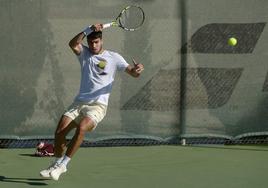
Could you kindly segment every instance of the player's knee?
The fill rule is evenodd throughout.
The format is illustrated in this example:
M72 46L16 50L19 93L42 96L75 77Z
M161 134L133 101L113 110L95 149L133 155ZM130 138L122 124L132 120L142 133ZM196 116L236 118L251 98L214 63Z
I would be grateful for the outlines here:
M87 131L87 128L85 126L79 125L77 128L76 132L80 135L84 135Z
M54 134L55 137L64 137L65 136L62 130L56 130Z
M63 118L59 121L58 126L54 134L54 135L59 137L61 136L65 136L66 132L66 129L70 122L66 117L61 117Z
M63 126L59 126L58 130L57 128L54 134L55 136L60 137L64 137L65 136L65 132L63 128L60 127L64 127Z
M89 118L82 120L78 127L77 128L78 133L81 134L85 134L87 132L92 130L92 128L93 130L95 126L93 122L90 118Z

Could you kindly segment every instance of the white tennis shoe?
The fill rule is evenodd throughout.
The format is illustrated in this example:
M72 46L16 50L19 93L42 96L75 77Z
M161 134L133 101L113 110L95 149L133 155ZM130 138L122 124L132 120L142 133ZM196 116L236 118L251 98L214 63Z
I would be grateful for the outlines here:
M50 178L51 176L50 175L51 171L55 169L57 165L57 163L52 163L48 168L41 171L40 172L40 176L44 177L45 178Z
M56 164L56 165L52 170L50 173L50 176L52 179L57 181L62 173L65 173L67 170L66 166L62 163L60 164Z

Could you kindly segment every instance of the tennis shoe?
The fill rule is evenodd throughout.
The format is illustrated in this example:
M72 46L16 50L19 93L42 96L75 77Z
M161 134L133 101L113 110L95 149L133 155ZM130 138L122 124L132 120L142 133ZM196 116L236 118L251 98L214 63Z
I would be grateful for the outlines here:
M40 172L40 176L44 177L45 178L50 178L50 172L56 168L57 167L57 163L52 163L48 168L41 171Z
M57 164L54 169L50 172L50 176L52 179L57 181L62 173L65 173L67 170L66 166L62 163L61 164Z

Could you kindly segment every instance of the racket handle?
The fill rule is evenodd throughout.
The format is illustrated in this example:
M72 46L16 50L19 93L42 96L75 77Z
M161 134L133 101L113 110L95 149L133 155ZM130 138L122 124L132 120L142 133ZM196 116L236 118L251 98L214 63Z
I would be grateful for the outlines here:
M112 23L105 23L107 24L103 24L103 29L108 28L112 26Z
M132 58L132 61L135 67L136 66L139 64L134 60L136 59Z

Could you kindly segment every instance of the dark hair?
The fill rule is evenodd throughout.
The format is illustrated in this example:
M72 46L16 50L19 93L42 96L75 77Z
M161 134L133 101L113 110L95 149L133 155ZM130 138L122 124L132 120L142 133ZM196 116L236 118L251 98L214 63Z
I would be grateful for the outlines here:
M98 38L102 39L102 31L100 31L94 32L96 31L92 32L88 35L87 36L87 40L97 39Z

